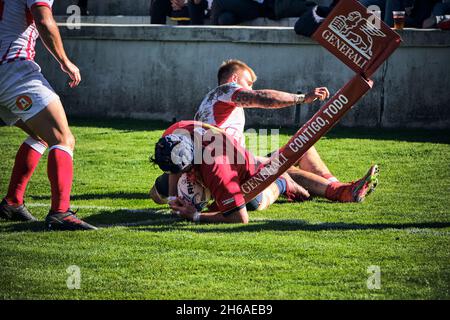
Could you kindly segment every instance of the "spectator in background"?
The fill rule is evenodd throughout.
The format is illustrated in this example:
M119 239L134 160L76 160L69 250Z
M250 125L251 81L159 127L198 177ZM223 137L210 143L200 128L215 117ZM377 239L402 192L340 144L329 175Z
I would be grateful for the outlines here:
M208 7L208 0L153 0L151 4L150 12L152 24L166 24L166 17L168 16L180 25L204 25L205 12Z
M341 0L334 0L327 6L320 5L322 6L317 5L310 7L301 15L299 17L294 26L294 30L296 34L308 37L311 37L315 31L319 28L320 25L330 13L333 9L339 2Z
M422 25L425 19L429 17L435 4L441 1L435 0L360 0L360 3L367 7L374 5L378 6L381 10L381 16L383 21L389 26L393 27L393 18L392 11L405 11L405 27L414 28L422 28Z
M435 4L432 11L432 15L423 22L423 28L431 28L436 27L441 29L450 30L450 0L442 0Z
M317 5L314 1L295 0L213 0L211 15L212 19L212 23L216 25L233 25L252 20L261 17L277 20L278 19L290 17L298 17L300 16L309 9Z

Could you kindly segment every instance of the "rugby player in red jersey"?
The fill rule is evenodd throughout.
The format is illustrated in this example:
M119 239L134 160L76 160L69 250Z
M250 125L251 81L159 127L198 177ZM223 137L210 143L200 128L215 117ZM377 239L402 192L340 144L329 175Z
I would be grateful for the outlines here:
M247 207L250 210L263 210L271 204L282 194L289 199L293 200L304 195L305 190L299 186L285 173L260 194L246 205L240 187L243 182L256 172L258 164L253 155L244 148L234 139L220 129L210 125L195 121L180 121L167 129L155 147L154 162L165 172L178 178L180 174L187 173L190 179L199 183L210 191L214 201L208 212L200 214L192 204L179 197L169 202L169 206L182 217L193 221L243 223L248 223Z
M244 127L245 123L245 108L279 109L302 103L310 103L316 100L324 100L330 97L326 87L319 87L306 94L299 95L275 90L253 90L253 85L257 78L255 72L244 62L237 60L227 60L219 68L217 77L219 86L209 92L203 100L195 116L196 120L219 127L236 140L241 146L245 147ZM333 175L321 158L314 145L304 155L298 162L296 167L291 168L288 173L297 183L306 189L304 194L303 199L309 198L309 194L323 196L332 201L349 202L361 202L377 185L378 165L373 165L361 179L350 183L342 183ZM160 175L150 191L150 197L157 203L167 203L167 197L176 194L177 176ZM347 185L352 185L353 193L341 192L342 189L348 190ZM261 162L268 161L266 157L255 157Z
M246 205L240 186L258 170L258 163L252 154L240 145L238 141L219 128L198 121L180 121L167 129L156 144L153 161L165 172L171 176L178 178L180 174L187 173L193 181L197 181L211 192L214 202L207 212L198 212L194 205L181 197L177 197L169 201L170 208L184 218L190 221L240 223L248 223L249 219L247 210L261 210L266 208L276 200L279 196L284 194L291 200L303 200L305 196L305 190L292 179L289 174L283 174L272 184ZM333 200L353 198L355 193L362 194L368 192L367 187L362 186L363 191L355 191L355 184L342 184L338 187L331 189L330 184L327 182L312 180L309 186L317 195Z
M323 101L331 95L326 87L318 87L306 94L295 94L274 90L262 89L264 90L253 90L253 86L257 79L255 71L242 61L232 59L223 62L219 68L217 73L218 87L210 91L202 101L195 116L195 120L215 125L223 129L237 140L245 147L245 138L244 134L245 118L245 109L249 108L270 109L270 110L284 108L299 104L306 104L311 103L317 100ZM298 162L297 167L302 170L297 172L298 175L312 173L325 179L337 186L339 181L331 172L320 156L315 147L313 145L303 156ZM368 175L378 170L377 166L372 166L367 174L363 179Z

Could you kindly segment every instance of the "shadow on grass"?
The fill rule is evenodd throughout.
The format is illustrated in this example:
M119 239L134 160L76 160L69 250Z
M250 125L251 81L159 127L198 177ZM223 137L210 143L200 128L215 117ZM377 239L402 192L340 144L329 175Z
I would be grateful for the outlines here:
M382 230L391 229L395 230L412 229L433 229L450 228L450 222L431 222L409 223L378 223L374 224L352 223L324 223L312 224L304 220L276 220L252 221L246 225L239 224L231 225L222 224L218 225L208 224L195 225L190 223L185 222L179 218L172 215L165 210L152 209L147 209L104 211L83 218L83 220L100 228L125 227L138 231L159 232L164 232L177 230L204 233L233 233L250 232L273 231L310 231L314 232L325 231L344 231L367 230ZM0 232L45 232L44 221L17 223L1 221L0 224Z
M146 193L136 193L116 192L108 193L101 194L97 193L87 194L77 194L71 195L71 200L75 201L78 200L91 200L112 199L135 199L140 200L145 199L143 200L149 199L149 195ZM50 200L50 195L37 195L29 197L35 200Z
M165 210L161 210L149 208L147 209L136 209L109 211L100 211L99 213L84 217L79 217L84 221L97 227L102 228L116 227L120 226L127 227L145 226L152 225L162 225L166 226L181 220L173 216ZM18 222L0 221L0 232L42 232L46 231L44 221L30 222Z
M183 225L175 226L178 229L186 229L197 232L206 233L210 232L221 233L257 232L266 231L336 231L375 230L396 229L400 230L405 229L426 229L449 228L450 222L432 222L410 223L388 223L374 224L352 223L326 223L312 224L303 220L267 220L263 221L253 221L246 225L222 225L220 228L212 225L200 225L195 227ZM154 228L140 228L139 231L148 231L157 232L173 230L174 226L165 226Z
M1 221L0 224L0 233L7 232L42 232L46 231L44 221L26 222L13 222Z
M166 210L161 210L149 208L147 209L134 209L110 211L102 211L96 214L87 217L82 220L101 228L115 227L119 226L130 227L153 225L168 225L180 220L173 216Z

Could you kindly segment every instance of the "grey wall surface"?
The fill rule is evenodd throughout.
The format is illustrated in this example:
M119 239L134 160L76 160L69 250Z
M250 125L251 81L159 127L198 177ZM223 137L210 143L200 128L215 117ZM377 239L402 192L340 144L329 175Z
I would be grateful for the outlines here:
M37 62L41 65L44 74L60 95L68 113L74 115L172 120L172 118L191 119L204 95L216 85L216 70L223 60L233 58L245 60L259 75L254 89L269 88L292 92L312 90L315 86L327 86L333 94L349 81L353 74L346 66L312 40L295 35L292 28L218 27L129 26L85 26L78 30L61 29L68 55L80 68L83 80L79 88L71 89L67 86L67 79L57 64L40 45L37 50ZM404 43L378 71L374 76L375 86L339 123L344 126L381 127L450 128L450 32L406 30L402 32ZM295 125L295 107L276 111L246 110L248 125ZM309 119L321 104L316 103L300 107L300 124Z

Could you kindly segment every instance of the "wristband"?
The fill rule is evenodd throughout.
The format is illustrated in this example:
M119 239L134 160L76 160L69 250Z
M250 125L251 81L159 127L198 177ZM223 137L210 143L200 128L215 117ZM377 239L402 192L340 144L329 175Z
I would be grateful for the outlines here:
M193 214L193 222L200 222L201 213L197 211Z
M177 199L177 197L175 196L170 196L166 199L169 201L173 201Z
M296 105L301 104L305 101L306 95L304 94L299 94L295 95L295 103Z

